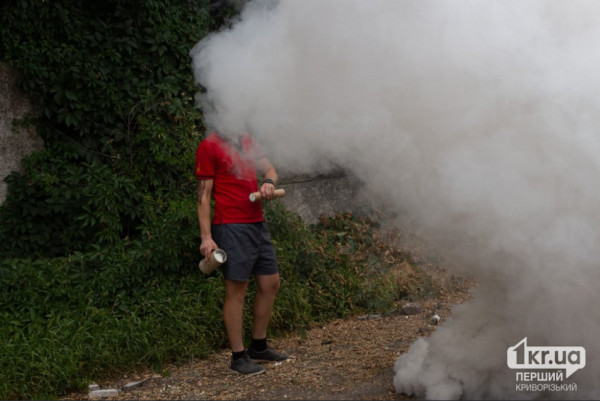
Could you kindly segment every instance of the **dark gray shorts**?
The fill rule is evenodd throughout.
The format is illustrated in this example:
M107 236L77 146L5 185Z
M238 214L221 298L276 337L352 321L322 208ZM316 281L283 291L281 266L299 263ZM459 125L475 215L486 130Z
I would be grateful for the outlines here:
M237 281L248 281L252 275L269 275L278 273L278 268L275 251L267 226L265 222L257 223L211 225L213 238L218 247L225 251L227 255L227 259L222 268L225 278Z

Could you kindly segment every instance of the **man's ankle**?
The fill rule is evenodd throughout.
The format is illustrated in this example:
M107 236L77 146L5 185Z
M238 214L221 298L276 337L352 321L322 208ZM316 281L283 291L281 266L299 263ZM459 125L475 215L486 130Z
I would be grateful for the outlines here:
M232 351L232 359L233 361L237 360L241 358L247 353L246 350L241 350L243 351L235 352Z
M261 352L265 351L268 347L267 344L267 340L266 338L260 339L256 339L252 338L252 341L250 346L254 351Z

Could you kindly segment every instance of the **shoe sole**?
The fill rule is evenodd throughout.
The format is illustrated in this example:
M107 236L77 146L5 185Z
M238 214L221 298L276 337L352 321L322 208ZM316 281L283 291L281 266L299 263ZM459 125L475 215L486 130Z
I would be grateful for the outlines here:
M251 360L255 361L274 362L281 362L290 359L289 355L287 358L279 359L274 359L264 358L260 356L256 355L252 356L249 355Z
M244 374L233 369L231 369L232 371L241 376L246 377L250 377L266 373L266 369L261 370L256 372Z

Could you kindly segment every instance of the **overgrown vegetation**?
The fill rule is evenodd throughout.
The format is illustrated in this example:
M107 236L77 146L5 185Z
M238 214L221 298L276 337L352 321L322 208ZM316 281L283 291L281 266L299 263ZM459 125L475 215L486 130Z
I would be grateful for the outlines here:
M154 234L149 227L170 212L172 199L181 203L181 196L193 196L193 154L202 134L201 112L193 107L193 94L197 91L190 72L189 50L209 29L208 1L178 1L156 0L136 1L106 0L95 2L72 0L14 0L2 9L2 39L0 56L22 71L21 86L36 103L38 117L32 120L47 149L24 160L25 174L13 174L8 179L10 195L0 211L0 256L9 257L66 255L76 251L86 251L96 244L116 244L122 239Z
M193 171L194 152L203 135L201 112L193 107L193 94L199 89L193 85L188 52L194 44L218 25L211 16L208 0L44 0L10 0L2 4L0 16L0 58L21 70L21 87L36 103L37 113L19 124L32 124L44 140L45 149L24 159L24 171L8 176L9 193L0 213L0 398L52 398L84 386L87 381L149 364L159 371L163 362L201 356L224 345L221 311L224 287L220 273L206 276L198 271L198 234ZM374 221L340 215L311 228L277 202L271 202L266 211L281 266L282 286L273 316L273 334L306 327L311 323L347 315L358 311L388 308L404 294L400 280L392 279L390 253L373 235Z
M163 363L174 359L182 361L209 353L226 345L221 316L223 293L223 280L220 271L206 277L193 264L181 267L185 273L160 276L149 271L157 266L150 242L124 241L117 245L83 253L77 252L65 257L26 259L5 259L0 265L0 284L4 290L0 296L0 339L0 369L3 373L0 390L1 398L52 398L66 391L80 389L89 381L121 371L151 365L159 372ZM271 327L273 335L308 327L314 323L365 311L381 311L392 307L395 301L406 295L394 269L394 261L387 259L391 250L373 236L374 222L345 214L324 220L320 225L310 227L276 201L265 208L281 266L282 286L275 308Z

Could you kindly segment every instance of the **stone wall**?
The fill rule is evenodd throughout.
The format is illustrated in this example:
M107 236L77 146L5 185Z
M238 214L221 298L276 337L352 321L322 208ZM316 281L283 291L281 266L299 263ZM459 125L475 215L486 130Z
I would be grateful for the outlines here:
M43 148L43 142L33 131L23 128L18 128L13 125L13 121L23 117L32 111L31 103L25 95L17 88L18 73L6 63L0 63L0 204L4 201L6 194L6 184L4 180L10 173L21 169L21 159L32 152Z

